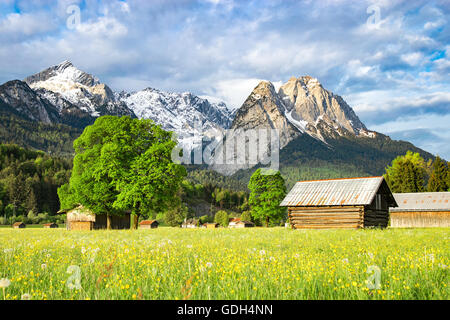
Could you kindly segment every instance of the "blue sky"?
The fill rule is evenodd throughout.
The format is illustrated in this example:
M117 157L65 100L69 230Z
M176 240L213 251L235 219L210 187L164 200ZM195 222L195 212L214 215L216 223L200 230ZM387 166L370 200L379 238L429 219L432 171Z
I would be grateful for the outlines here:
M82 0L36 0L32 1L0 0L0 82L22 78L65 60L70 60L79 68L95 75L115 90L138 90L148 87L180 92L189 91L195 94L220 98L232 107L239 107L259 80L269 80L278 85L293 76L310 75L319 79L323 86L344 98L369 128L389 135L393 138L407 140L433 153L450 159L450 7L449 1L292 1L286 0L260 1L210 0L205 1L137 0L118 1ZM80 24L68 29L67 21L72 14L67 12L71 4L80 7Z

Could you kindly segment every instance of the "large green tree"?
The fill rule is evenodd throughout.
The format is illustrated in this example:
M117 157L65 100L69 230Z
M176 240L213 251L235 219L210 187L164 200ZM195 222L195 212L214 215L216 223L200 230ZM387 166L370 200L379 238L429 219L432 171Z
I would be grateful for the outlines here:
M249 203L252 215L255 220L265 221L266 227L269 227L269 221L276 221L285 217L286 212L285 208L279 206L286 195L286 189L285 182L279 171L272 174L263 174L261 169L257 169L253 174L248 185L250 192Z
M216 213L214 218L214 222L218 223L223 227L227 227L229 223L229 216L227 212L223 210L221 210Z
M61 203L65 206L76 203L82 204L89 208L97 214L106 214L108 218L108 228L110 228L110 215L121 214L129 209L135 216L133 227L136 228L139 216L165 209L179 189L181 180L186 174L184 167L172 162L171 157L172 150L176 144L172 139L172 133L165 131L151 120L141 120L124 117L105 116L97 119L93 125L86 128L83 133L74 143L75 152L74 165L69 187L65 186L60 189Z
M437 156L435 160L432 165L432 169L428 183L427 190L431 192L436 192L447 191L450 186L447 184L448 172L448 167L446 161Z
M419 192L424 191L424 187L426 172L426 167L424 159L419 154L408 151L406 155L397 157L392 161L392 165L387 167L386 170L385 178L392 192L398 193Z

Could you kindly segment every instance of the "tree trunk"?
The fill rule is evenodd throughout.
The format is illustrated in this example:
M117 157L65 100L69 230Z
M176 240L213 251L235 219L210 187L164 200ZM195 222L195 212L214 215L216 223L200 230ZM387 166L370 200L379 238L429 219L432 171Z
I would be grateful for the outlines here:
M138 214L133 214L133 220L132 229L137 230L138 228L138 224L140 215Z
M107 214L107 230L112 230L111 222L112 218L111 220L111 215L109 214Z
M266 220L266 227L270 226L269 225L269 218L267 215Z

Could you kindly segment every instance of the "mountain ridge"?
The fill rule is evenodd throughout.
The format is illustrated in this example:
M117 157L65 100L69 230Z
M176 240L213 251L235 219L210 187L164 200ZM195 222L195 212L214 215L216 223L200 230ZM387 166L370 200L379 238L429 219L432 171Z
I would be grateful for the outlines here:
M209 138L228 129L250 129L271 128L280 130L280 167L282 172L295 172L303 164L313 168L316 164L333 167L338 171L342 168L347 168L346 174L357 173L380 174L395 156L403 154L410 148L417 151L427 158L433 158L431 154L406 142L392 140L387 136L368 129L342 97L326 90L318 80L310 76L292 77L277 90L271 81L262 81L254 88L240 108L232 110L222 102L209 100L188 92L174 93L152 88L131 92L114 92L97 78L76 68L70 61L64 62L21 80L10 81L0 86L0 115L14 131L21 126L25 128L41 128L32 123L42 123L47 125L44 132L71 131L64 139L64 154L68 154L68 140L85 127L93 123L99 115L122 115L153 120L167 130L175 131L181 146L198 147L192 137L197 134L210 134ZM34 134L32 141L3 129L4 141L13 142L16 138L24 147L41 148L45 152L50 144L53 152L58 149L58 139L50 135L42 141ZM231 172L239 176L246 176L254 166L245 166ZM74 132L63 126L77 128ZM53 130L52 125L59 127Z

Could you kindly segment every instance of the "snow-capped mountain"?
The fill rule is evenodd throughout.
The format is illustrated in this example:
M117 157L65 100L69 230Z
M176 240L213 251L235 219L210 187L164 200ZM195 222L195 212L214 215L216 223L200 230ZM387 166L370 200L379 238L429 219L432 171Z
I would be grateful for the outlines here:
M33 121L40 121L48 123L63 123L81 128L94 122L97 117L104 115L126 115L143 119L151 119L161 125L164 129L174 131L180 140L185 144L190 144L194 135L202 135L210 131L217 132L231 126L233 114L223 102L218 101L212 102L189 93L170 93L150 88L140 91L129 93L125 92L115 93L105 84L95 77L78 69L70 61L65 61L60 64L28 77L23 81L10 82L2 86L0 97L4 103Z
M138 118L151 119L160 124L167 130L179 131L196 127L196 122L200 121L207 129L213 127L228 128L231 124L231 112L224 103L210 103L208 100L200 98L188 92L184 93L170 93L151 88L140 91L131 93L123 93L117 94L117 98L122 101L135 113Z
M63 150L70 155L70 144L86 126L92 124L97 117L104 115L122 115L153 120L165 129L174 131L181 146L186 150L202 151L202 163L208 163L210 168L229 176L244 168L238 175L244 177L254 165L265 166L273 148L279 149L279 165L296 173L305 162L329 163L335 166L337 162L374 176L382 173L386 164L395 157L409 150L420 153L429 160L432 155L406 142L391 140L388 136L368 130L348 104L339 96L325 89L317 79L307 76L290 79L277 90L271 82L263 81L257 85L239 109L231 111L224 103L213 97L197 96L191 93L172 93L150 88L141 91L116 93L93 76L78 69L70 62L66 61L27 78L23 81L15 80L0 85L0 142L17 143L25 147L47 151ZM262 129L267 128L279 129L279 146L273 145L261 136L251 140L245 129ZM45 138L50 127L50 132L71 133L60 139ZM245 155L247 161L241 162L235 154ZM254 162L254 154L258 154L259 164ZM36 126L35 122L43 122L45 126ZM212 144L206 146L205 136Z
M136 115L139 119L151 119L162 126L165 130L174 131L177 136L179 144L189 149L197 147L201 147L201 137L211 135L224 129L229 127L232 121L231 112L224 103L211 103L207 100L194 95L188 92L182 93L170 93L151 88L140 91L131 93L122 92L116 95L117 99L125 103Z
M116 100L113 91L106 85L100 82L97 78L78 69L70 61L65 61L60 64L49 68L37 74L28 77L24 80L32 89L37 90L42 97L55 103L58 109L62 110L67 101L76 106L82 111L89 113L93 117L97 117L103 115L124 115L135 116L122 102Z

